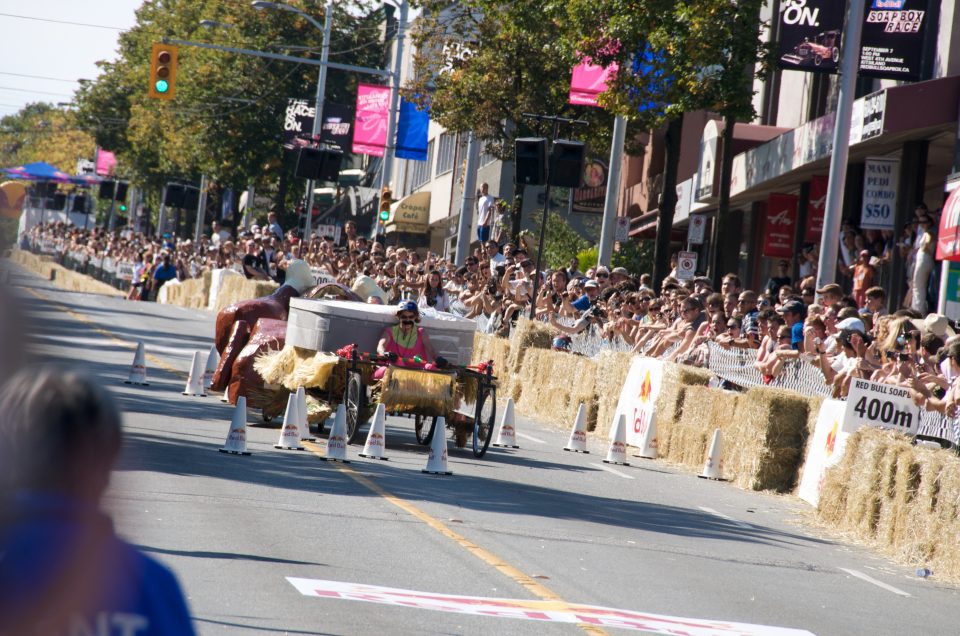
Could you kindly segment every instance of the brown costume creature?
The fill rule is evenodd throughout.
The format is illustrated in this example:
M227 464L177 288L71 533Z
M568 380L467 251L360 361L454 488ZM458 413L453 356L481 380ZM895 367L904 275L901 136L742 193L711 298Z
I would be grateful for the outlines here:
M240 352L232 366L228 391L228 397L231 403L235 404L239 396L247 397L247 405L253 408L258 408L264 406L251 397L251 392L264 387L263 380L253 367L254 361L259 354L268 350L279 350L284 348L287 324L286 320L279 320L267 318L260 318L251 332L246 344Z

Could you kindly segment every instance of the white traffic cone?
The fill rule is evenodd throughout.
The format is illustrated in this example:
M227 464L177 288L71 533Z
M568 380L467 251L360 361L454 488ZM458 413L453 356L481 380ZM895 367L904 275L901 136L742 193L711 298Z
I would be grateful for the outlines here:
M212 346L207 356L205 366L203 377L203 388L206 389L210 388L215 373L220 361L220 357L215 346Z
M441 416L438 419L433 437L432 438L426 467L421 471L424 473L438 475L452 475L453 473L448 470L447 462L448 458L448 443L446 433L445 435L446 425L445 418Z
M496 440L492 445L496 447L519 449L516 439L515 419L514 410L514 403L512 398L508 398L501 422Z
M250 455L251 453L247 451L246 442L246 404L245 397L240 396L235 407L230 427L223 447L218 452L241 455Z
M641 438L640 452L633 456L647 459L656 459L658 456L658 445L655 420L651 418L647 425Z
M290 450L305 450L300 444L299 417L296 398L295 394L291 393L288 397L288 401L285 412L284 419L278 442L273 446L276 448Z
M194 351L189 377L182 395L206 397L202 384L203 375L200 358L200 352Z
M606 458L602 462L610 464L616 464L626 466L630 466L626 459L626 426L625 415L621 414L615 417L615 424L610 436L610 442Z
M123 383L136 385L149 386L146 377L145 352L143 342L138 342L133 362L130 369L128 379Z
M350 463L346 458L347 439L346 412L344 404L340 404L337 409L332 427L329 434L327 443L326 454L322 459L326 461L337 461L345 463Z
M722 474L722 442L721 429L717 428L714 432L707 457L702 472L698 477L701 478L724 481Z
M579 406L575 422L567 444L564 448L565 451L577 452L589 454L586 442L587 438L586 423L586 410L585 406L582 402Z
M377 406L368 434L363 450L358 456L371 459L388 460L389 458L384 456L385 448L385 408L382 403Z
M313 442L315 439L310 432L309 421L307 415L307 405L304 387L299 387L296 393L298 412L299 417L297 425L301 427L300 434L300 440Z

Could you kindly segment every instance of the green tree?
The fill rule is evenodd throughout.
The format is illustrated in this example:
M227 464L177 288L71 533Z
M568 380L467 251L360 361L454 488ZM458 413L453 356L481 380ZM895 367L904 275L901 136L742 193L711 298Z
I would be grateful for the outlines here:
M251 182L259 188L273 186L285 171L289 177L293 166L284 160L280 142L283 117L288 97L313 99L318 67L191 47L180 47L175 101L154 100L146 96L151 45L165 38L212 42L242 48L279 52L300 51L304 45L312 45L297 55L319 57L321 33L303 17L287 11L257 11L248 4L222 0L147 0L137 12L136 26L120 35L118 60L101 63L101 75L80 90L76 99L80 122L96 133L98 143L116 152L126 175L157 193L169 178L198 179L202 173L221 186L242 187ZM364 66L382 66L383 52L380 35L381 10L372 11L366 2L335 3L330 60ZM330 69L326 89L326 103L352 103L357 82L370 79ZM316 3L294 0L289 3L322 22L323 16ZM233 26L208 30L199 25L204 18Z
M551 210L549 214L544 244L542 263L543 268L559 268L566 267L571 258L589 247L590 243L576 232L558 212ZM538 245L538 238L528 231L520 233L520 240L528 247L528 251L532 259L536 259L536 252ZM538 211L530 217L536 228L541 227L542 211Z
M26 106L16 113L0 118L0 166L7 167L40 161L49 163L64 171L72 174L75 170L77 160L81 158L93 159L95 141L91 135L79 127L73 112L47 103L34 103Z

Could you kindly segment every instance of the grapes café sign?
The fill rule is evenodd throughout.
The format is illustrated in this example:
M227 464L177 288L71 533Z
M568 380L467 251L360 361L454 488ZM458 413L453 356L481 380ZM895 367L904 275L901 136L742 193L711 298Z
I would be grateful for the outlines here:
M848 396L843 423L843 432L853 433L863 426L871 426L896 430L912 436L916 434L919 421L919 408L913 402L908 389L861 379L853 379Z

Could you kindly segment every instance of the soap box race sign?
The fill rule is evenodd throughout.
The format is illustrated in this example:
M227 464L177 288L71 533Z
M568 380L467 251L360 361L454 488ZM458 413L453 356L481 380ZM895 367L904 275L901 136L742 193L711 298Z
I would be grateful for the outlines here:
M663 361L638 356L634 358L620 394L616 411L614 415L614 423L622 413L626 421L626 443L638 447L643 444L643 438L647 428L653 424L655 416L655 405L662 385L663 373Z
M849 392L843 422L843 432L852 433L865 425L896 430L912 436L917 434L920 409L913 403L908 389L861 379L853 379Z

